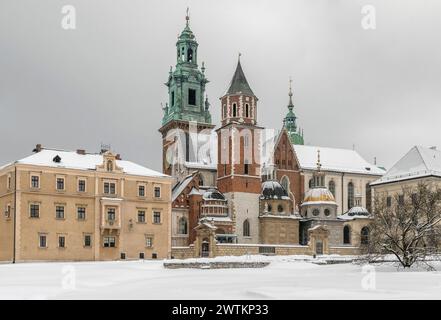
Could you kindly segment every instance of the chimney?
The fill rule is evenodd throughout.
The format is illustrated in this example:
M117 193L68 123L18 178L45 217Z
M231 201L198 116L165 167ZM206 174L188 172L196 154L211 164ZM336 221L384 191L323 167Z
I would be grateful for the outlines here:
M122 155L118 154L115 156L116 160L122 160L121 156Z
M86 153L87 152L83 149L77 149L76 153L80 155L85 155Z
M37 153L41 151L42 149L42 145L41 144L37 144L35 148L34 147L33 152Z

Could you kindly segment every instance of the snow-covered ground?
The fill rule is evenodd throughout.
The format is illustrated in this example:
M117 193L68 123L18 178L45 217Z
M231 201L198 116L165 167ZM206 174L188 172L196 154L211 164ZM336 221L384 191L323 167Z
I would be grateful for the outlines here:
M8 264L0 265L0 299L441 299L441 262L432 263L438 271L427 271L421 266L408 271L398 270L396 264L390 263L365 267L353 263L325 265L318 265L310 262L311 258L298 256L271 257L253 256L254 257L218 258L217 261L272 261L268 267L257 269L220 269L212 270L190 269L165 269L162 261L87 262L69 263L38 263Z

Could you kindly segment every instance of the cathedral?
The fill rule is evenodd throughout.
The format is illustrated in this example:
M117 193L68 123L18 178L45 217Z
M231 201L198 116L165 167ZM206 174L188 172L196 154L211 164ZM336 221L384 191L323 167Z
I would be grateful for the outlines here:
M354 150L306 145L303 131L298 128L290 80L286 115L281 121L281 127L277 130L266 129L258 118L259 100L249 84L239 57L235 71L218 106L212 108L205 93L206 86L209 82L205 74L205 63L199 64L198 45L187 14L186 24L176 43L176 65L170 69L166 85L168 89L168 101L163 108L162 126L159 130L162 136L163 154L163 172L173 177L171 230L172 246L176 248L201 244L200 255L208 255L210 238L198 239L198 234L205 230L212 235L212 241L219 244L239 244L306 245L311 242L311 234L324 235L316 238L314 253L324 253L329 246L357 246L368 238L367 224L370 218L371 198L370 184L384 174L384 169L367 162ZM213 124L211 114L213 110L221 115L221 123Z

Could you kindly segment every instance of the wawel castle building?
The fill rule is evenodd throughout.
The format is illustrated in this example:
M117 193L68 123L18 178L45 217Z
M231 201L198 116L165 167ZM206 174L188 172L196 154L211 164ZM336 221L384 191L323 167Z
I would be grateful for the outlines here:
M98 154L88 154L84 150L70 151L47 149L38 144L32 155L0 168L0 206L3 212L0 222L0 261L9 261L99 260L167 258L170 254L170 201L171 179L167 176L129 161L121 160L119 156L105 150Z
M208 81L205 74L205 64L199 65L198 46L187 17L186 25L176 44L176 67L170 68L167 86L169 99L164 108L164 114L160 131L163 143L163 172L173 177L171 230L172 252L175 257L191 256L189 249L194 255L210 256L218 254L235 254L234 250L226 253L225 248L245 246L248 253L258 247L259 252L274 252L273 248L268 249L265 245L285 245L310 249L301 253L329 253L331 248L345 247L355 249L367 239L372 197L370 183L380 178L384 173L383 169L369 163L353 150L304 145L303 130L298 129L290 84L287 116L281 122L281 128L275 133L269 132L258 118L259 108L264 108L247 80L239 58L232 80L213 110L204 93ZM222 116L220 123L214 124L210 113L214 110Z

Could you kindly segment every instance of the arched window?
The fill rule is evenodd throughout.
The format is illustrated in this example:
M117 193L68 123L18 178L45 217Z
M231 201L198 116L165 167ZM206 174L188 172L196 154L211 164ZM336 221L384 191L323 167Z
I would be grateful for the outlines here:
M233 103L232 117L237 117L237 107L236 103Z
M245 104L245 117L247 117L248 119L249 115L249 104Z
M107 171L112 171L113 169L113 163L110 159L108 162L107 160Z
M370 183L367 183L366 186L366 208L368 212L371 212L371 210L372 196Z
M227 118L227 107L225 104L223 107L223 117L224 119Z
M192 61L193 63L193 51L190 47L187 51L187 61L191 63Z
M368 227L363 227L361 230L361 236L360 241L362 245L367 245L369 242L369 235L370 231Z
M184 63L185 59L185 49L183 46L181 49L181 59Z
M313 188L314 186L314 182L312 178L309 180L309 188Z
M283 176L281 180L281 184L282 186L289 195L289 180L287 176Z
M250 235L250 224L248 219L246 219L243 223L243 236L245 237L249 237Z
M282 205L280 203L278 206L278 212L283 212L284 209Z
M178 227L178 233L181 234L187 234L187 219L185 217L181 217L179 220Z
M343 243L346 244L350 244L350 228L347 224L345 227L344 225L343 234Z
M354 186L352 182L349 182L348 187L348 209L351 209L354 205Z
M329 191L333 194L333 195L335 199L335 182L332 180L330 180L328 186Z

